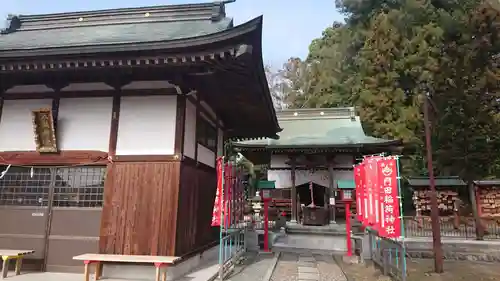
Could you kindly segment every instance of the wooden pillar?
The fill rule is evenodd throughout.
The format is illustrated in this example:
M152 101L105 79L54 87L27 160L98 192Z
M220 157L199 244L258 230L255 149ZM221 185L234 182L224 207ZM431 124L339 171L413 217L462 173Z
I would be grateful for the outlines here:
M484 238L484 231L482 223L480 217L480 209L479 211L480 206L477 200L480 199L476 196L477 194L477 188L472 181L468 181L467 184L470 199L472 207L472 211L476 227L476 239L479 240L483 240Z
M296 164L295 159L292 159L291 164L291 184L292 184L291 188L292 212L291 221L292 223L296 223L298 222L297 209L297 198L296 183L295 174L296 168Z
M335 198L334 178L333 166L332 161L328 161L329 184L329 197L331 198ZM336 208L335 204L337 203L336 201L334 205L331 205L330 208L330 224L335 224L336 222Z

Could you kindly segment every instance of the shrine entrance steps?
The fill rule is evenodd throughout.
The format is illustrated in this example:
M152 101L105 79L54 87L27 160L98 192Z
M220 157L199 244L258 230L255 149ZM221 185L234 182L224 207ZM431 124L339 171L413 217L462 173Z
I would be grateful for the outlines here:
M296 253L300 254L305 253L324 254L328 255L343 254L346 252L346 234L345 225L337 224L333 224L325 226L308 226L287 224L286 230L286 234L278 238L273 247L274 252Z

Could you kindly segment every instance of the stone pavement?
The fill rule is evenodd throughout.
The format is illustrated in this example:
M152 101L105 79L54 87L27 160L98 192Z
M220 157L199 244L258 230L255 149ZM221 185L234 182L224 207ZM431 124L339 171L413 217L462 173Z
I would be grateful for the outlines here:
M345 275L335 261L332 256L327 255L282 253L271 279L273 281L347 281Z

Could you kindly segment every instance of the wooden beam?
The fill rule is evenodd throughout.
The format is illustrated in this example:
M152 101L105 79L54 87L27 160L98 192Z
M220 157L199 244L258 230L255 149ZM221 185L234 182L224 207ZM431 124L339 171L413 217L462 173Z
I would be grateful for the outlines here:
M176 162L181 160L180 156L176 154L177 155L115 155L114 160L114 162Z
M58 116L59 110L60 98L58 97L56 97L52 99L52 104L51 109L53 118L53 122L54 130L56 137L56 141L58 138L58 132L57 128L58 122Z
M298 222L297 205L297 197L295 168L295 157L292 162L291 169L291 178L292 188L291 186L292 211L291 221L292 223L296 223Z
M115 90L99 90L95 91L63 91L55 92L33 93L5 93L5 100L30 99L42 99L65 98L71 98L94 97L111 97L115 95ZM121 89L121 96L139 96L162 95L178 95L174 88L170 89Z
M35 151L16 151L0 152L0 163L6 165L10 164L17 165L79 165L77 164L86 165L103 165L108 163L107 157L109 153L101 151L84 151L64 150L57 153L45 153L41 154Z
M119 125L120 113L120 107L121 101L120 90L118 89L113 97L111 122L109 140L109 145L108 150L109 156L113 157L116 155L117 141Z
M182 94L177 96L176 120L175 139L174 152L179 158L183 158L184 150L185 127L186 115L186 98L184 94Z
M198 133L199 135L198 128L198 123L201 117L200 113L201 107L201 101L200 94L198 94L196 95L195 106L196 113L195 118L195 141L194 139L195 147L195 152L194 159L198 164Z

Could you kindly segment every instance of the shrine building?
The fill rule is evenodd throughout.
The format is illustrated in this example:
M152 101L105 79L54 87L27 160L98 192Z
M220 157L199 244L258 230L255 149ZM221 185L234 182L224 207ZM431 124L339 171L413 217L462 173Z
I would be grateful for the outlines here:
M272 206L288 213L291 223L301 223L307 225L323 225L334 224L338 219L343 221L343 215L337 213L345 211L343 201L349 196L354 197L353 165L365 155L389 152L398 148L400 141L383 139L367 136L363 130L360 119L356 114L353 107L345 108L287 109L277 113L279 124L283 130L279 135L279 139L248 140L236 143L234 146L240 149L242 154L255 164L268 164L267 177L268 181L275 181L276 190L273 191L273 202Z
M224 154L224 140L231 138L246 139L273 137L280 131L266 81L262 58L262 16L235 27L231 18L226 15L224 1L210 3L177 5L37 15L15 15L8 18L9 24L0 33L0 208L0 249L31 249L36 251L32 259L24 262L48 271L72 271L81 269L81 263L72 260L73 256L88 253L175 256L185 256L197 252L218 239L219 227L211 228L211 219L216 190L215 156Z

